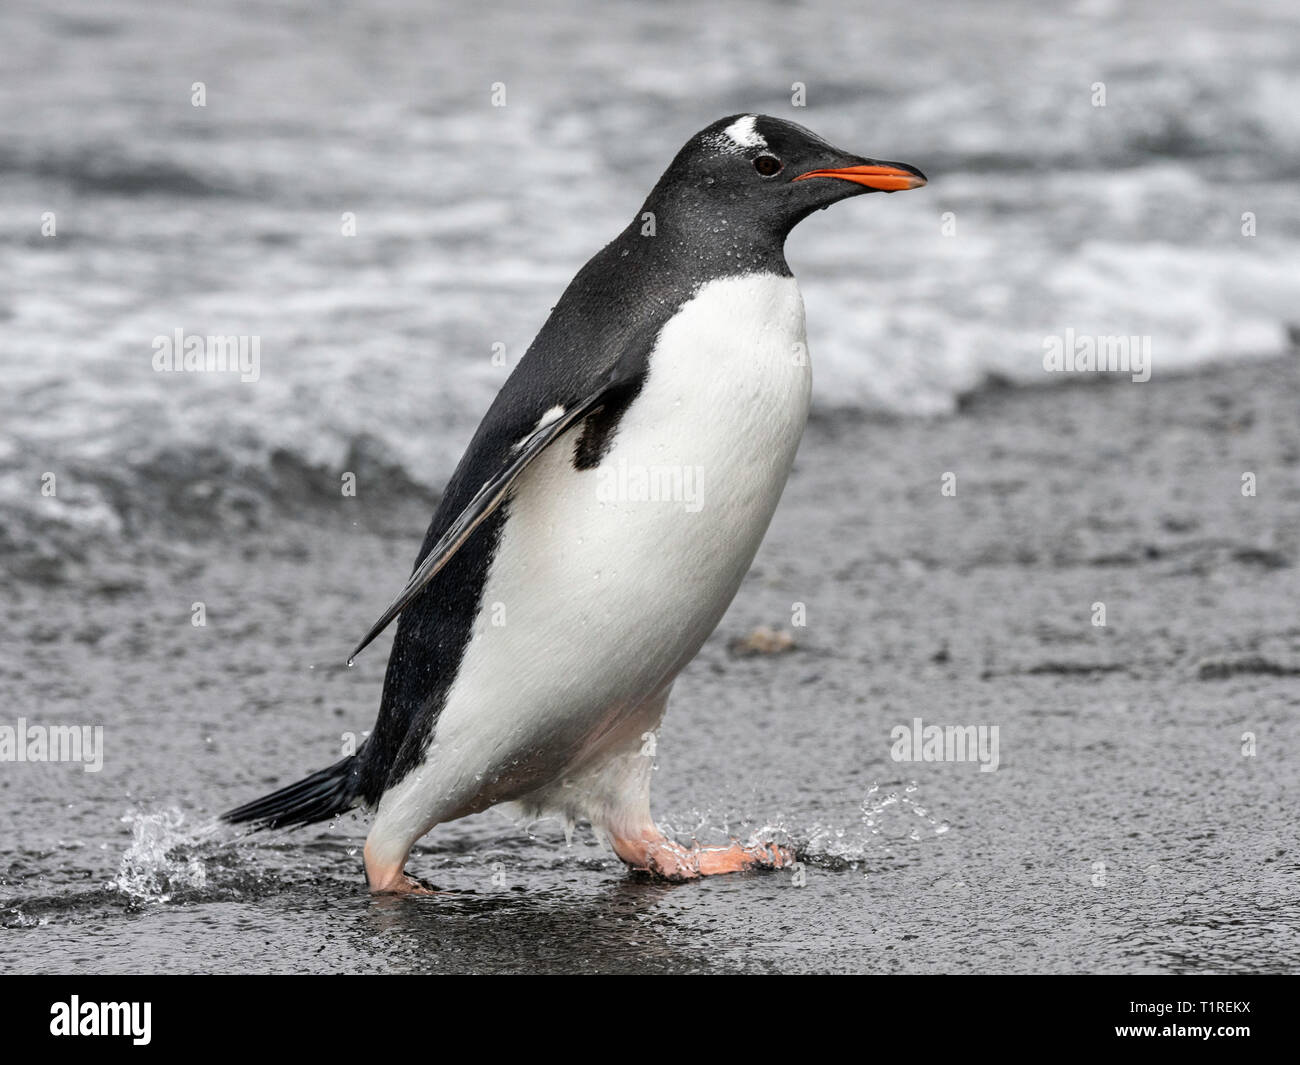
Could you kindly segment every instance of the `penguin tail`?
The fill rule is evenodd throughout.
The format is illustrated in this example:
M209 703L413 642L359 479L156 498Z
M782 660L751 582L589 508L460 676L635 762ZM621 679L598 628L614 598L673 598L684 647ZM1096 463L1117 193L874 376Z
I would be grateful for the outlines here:
M360 801L360 763L354 754L279 790L220 815L221 820L231 823L253 823L256 830L306 825L328 820L357 806Z

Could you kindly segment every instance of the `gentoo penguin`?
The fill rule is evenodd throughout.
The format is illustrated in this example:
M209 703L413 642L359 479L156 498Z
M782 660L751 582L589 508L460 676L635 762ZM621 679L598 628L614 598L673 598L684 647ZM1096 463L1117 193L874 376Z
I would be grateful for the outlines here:
M746 113L721 119L692 137L678 153L629 226L579 271L492 404L448 483L405 587L363 639L354 656L394 619L399 620L375 728L356 754L223 817L271 828L320 822L360 805L375 813L364 850L366 881L375 893L423 890L404 870L412 844L439 824L509 801L527 815L587 819L628 866L674 880L790 862L791 852L768 843L690 849L664 837L650 815L651 735L659 725L675 679L722 618L753 559L783 490L808 414L811 379L801 295L784 256L785 237L807 215L853 195L918 188L927 179L914 167L847 154L798 124Z

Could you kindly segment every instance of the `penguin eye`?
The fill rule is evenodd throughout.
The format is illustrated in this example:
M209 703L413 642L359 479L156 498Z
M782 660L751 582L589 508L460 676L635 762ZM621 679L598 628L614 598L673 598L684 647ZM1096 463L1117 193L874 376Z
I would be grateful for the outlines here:
M771 155L765 154L757 157L754 161L754 166L758 173L765 177L772 176L780 172L783 167L782 161Z

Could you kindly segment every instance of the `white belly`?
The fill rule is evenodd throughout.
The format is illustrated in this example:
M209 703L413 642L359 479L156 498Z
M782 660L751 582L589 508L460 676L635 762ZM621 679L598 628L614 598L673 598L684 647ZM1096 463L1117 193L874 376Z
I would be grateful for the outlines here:
M571 460L580 428L555 443L522 477L513 496L471 640L438 722L425 766L417 774L442 792L446 817L517 796L599 756L607 736L668 687L721 619L755 555L783 490L807 416L811 381L801 297L793 277L751 275L708 283L661 332L642 391L626 410L608 451L597 469L576 471Z

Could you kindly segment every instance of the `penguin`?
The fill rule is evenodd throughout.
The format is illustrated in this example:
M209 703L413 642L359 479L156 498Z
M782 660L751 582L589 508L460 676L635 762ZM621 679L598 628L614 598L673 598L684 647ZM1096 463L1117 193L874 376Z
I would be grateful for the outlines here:
M716 121L686 141L626 229L579 270L483 418L440 501L405 586L362 639L353 658L396 619L376 725L358 752L292 785L221 815L229 822L272 828L320 823L359 805L374 813L364 849L365 877L371 892L400 894L430 890L404 870L412 845L438 825L503 803L521 816L587 820L629 868L673 881L792 863L791 850L768 842L690 848L664 836L650 814L651 745L676 679L718 624L753 560L785 485L809 411L811 378L801 294L784 256L785 237L804 217L854 195L919 188L927 178L913 166L850 155L795 122L741 113Z

